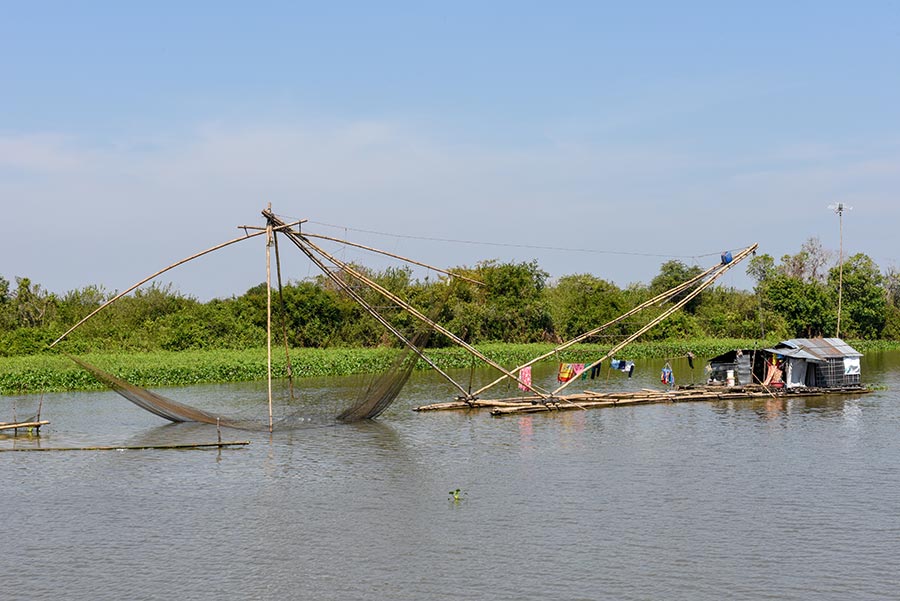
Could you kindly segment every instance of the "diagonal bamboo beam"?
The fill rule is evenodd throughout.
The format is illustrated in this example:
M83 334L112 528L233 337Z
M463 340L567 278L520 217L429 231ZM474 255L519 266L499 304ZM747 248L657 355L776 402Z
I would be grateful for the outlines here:
M411 315L436 331L448 337L454 342L484 362L522 385L527 386L518 377L488 357L439 324L428 318L414 307L385 288L325 251L312 242L302 234L288 230L283 233L294 241L297 246L306 246L325 258L331 263L406 311ZM283 222L269 211L264 211L263 215L277 224ZM549 398L548 394L532 385L530 389L543 399Z
M756 250L758 244L754 244L735 255L730 263L718 265L709 279L703 282L688 295L628 338L614 347L600 359L585 367L585 370L590 369L608 359L620 350L632 342L644 333L681 308L717 280L735 265L740 262ZM553 391L554 396L564 389L578 378L573 378Z
M230 245L265 233L265 231L258 232L241 236L199 252L166 267L147 277L104 303L99 307L83 318L58 338L50 344L48 348L52 348L79 327L102 310L142 285L176 267L195 259Z
M465 395L467 390L438 366L413 343L375 309L350 286L330 270L326 264L301 242L296 232L284 231L282 233L296 246L340 289L346 293L373 317L386 328L404 344L438 373ZM267 218L270 217L264 213Z
M716 264L698 275L644 302L627 312L604 324L580 335L556 347L552 350L531 360L526 363L515 368L512 372L517 372L522 369L536 363L591 337L652 305L663 301L676 295L719 268L720 264ZM471 394L472 400L505 380L507 376L502 376Z

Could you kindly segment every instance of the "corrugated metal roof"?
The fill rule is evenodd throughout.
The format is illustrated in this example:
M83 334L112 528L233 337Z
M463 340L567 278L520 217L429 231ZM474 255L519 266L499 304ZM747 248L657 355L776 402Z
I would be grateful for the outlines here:
M772 352L776 352L786 354L782 348L785 347L799 351L805 351L821 360L832 358L855 357L860 357L863 355L839 338L817 338L813 339L801 338L796 338L780 342L774 349L766 349ZM792 354L789 356L798 356Z
M780 347L782 348L767 348L766 351L784 356L807 360L816 363L824 363L825 359L815 355L801 348Z

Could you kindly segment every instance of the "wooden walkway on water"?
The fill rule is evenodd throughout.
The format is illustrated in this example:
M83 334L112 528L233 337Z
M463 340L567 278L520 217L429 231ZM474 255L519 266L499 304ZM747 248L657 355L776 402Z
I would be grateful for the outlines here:
M858 394L871 392L871 389L861 386L834 388L813 388L783 389L767 388L758 385L738 387L708 386L675 388L671 390L657 390L647 388L631 392L597 392L589 391L557 397L548 402L536 396L516 397L497 399L458 400L421 406L413 409L420 412L458 410L489 410L492 416L516 415L631 405L703 401L773 399L821 396L835 394Z

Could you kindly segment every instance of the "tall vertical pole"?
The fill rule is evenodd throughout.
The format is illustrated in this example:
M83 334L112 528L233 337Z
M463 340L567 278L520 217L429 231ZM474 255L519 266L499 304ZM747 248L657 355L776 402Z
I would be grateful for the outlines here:
M842 267L843 261L842 238L842 216L844 208L843 203L838 203L837 206L836 211L839 217L839 280L838 303L836 338L840 338L840 334L842 301Z
M267 299L267 369L268 391L268 404L269 432L273 432L272 386L272 338L271 334L272 308L271 281L271 247L273 243L273 230L271 222L268 222L266 230L267 241L266 244L266 265ZM271 210L271 203L268 208Z

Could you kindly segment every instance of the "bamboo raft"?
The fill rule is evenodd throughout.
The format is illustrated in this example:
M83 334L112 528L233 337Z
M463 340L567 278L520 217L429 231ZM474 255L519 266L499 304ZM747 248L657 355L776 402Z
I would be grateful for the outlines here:
M595 408L647 404L729 400L774 399L823 396L833 394L860 394L872 391L864 386L833 388L773 389L757 385L737 387L710 386L677 388L670 390L657 390L647 388L632 392L598 392L590 391L557 397L548 401L538 396L532 396L492 399L459 400L425 405L413 409L420 412L435 411L489 409L492 416L497 417L558 411L583 410Z

